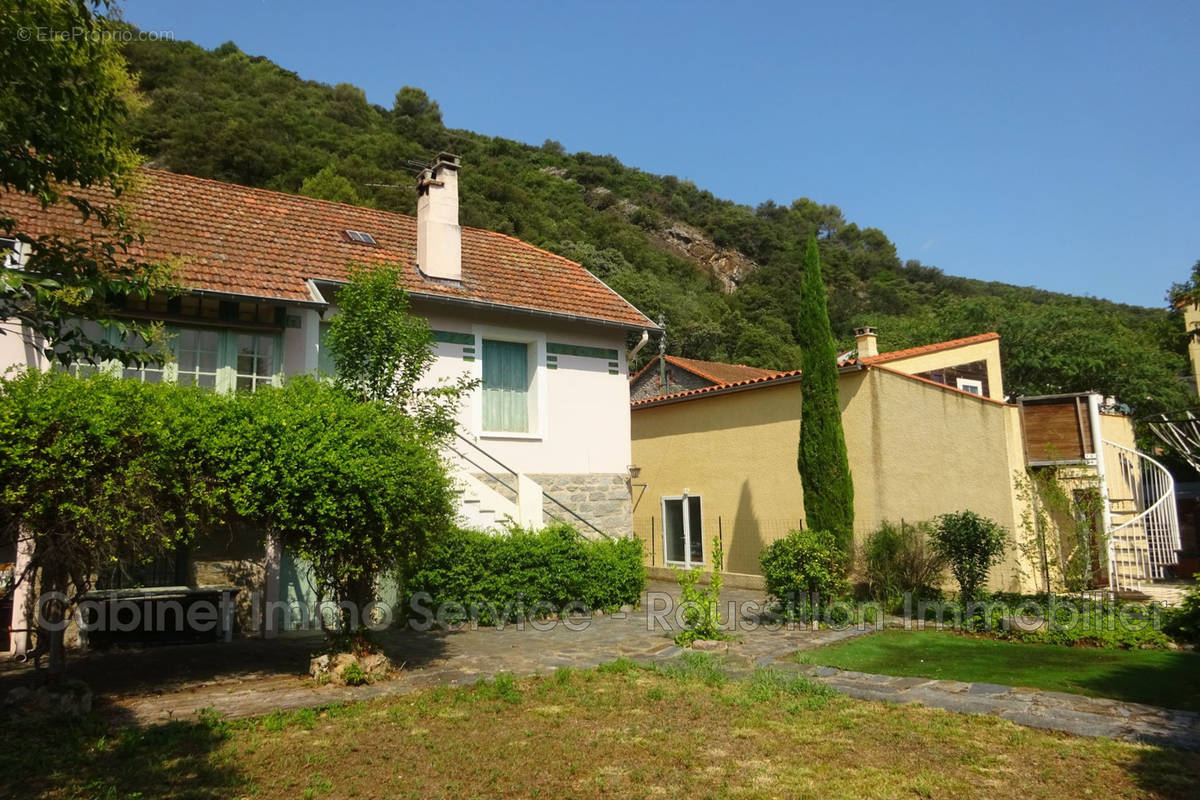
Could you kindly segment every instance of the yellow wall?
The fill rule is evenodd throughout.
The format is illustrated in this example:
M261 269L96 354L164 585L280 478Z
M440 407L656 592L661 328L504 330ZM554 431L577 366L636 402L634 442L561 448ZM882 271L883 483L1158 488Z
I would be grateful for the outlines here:
M1100 413L1100 431L1103 439L1131 449L1137 449L1134 430L1131 418L1126 415L1118 414Z
M987 361L989 396L997 400L1004 400L1003 382L998 338L989 341L888 361L881 365L909 374L913 374L980 361Z
M1198 393L1200 393L1200 341L1196 338L1189 338L1188 350ZM1184 307L1184 319L1186 331L1190 334L1200 326L1200 306L1190 304Z
M654 520L654 565L662 565L661 497L688 493L702 497L706 560L720 525L726 552L726 571L757 574L759 551L803 518L802 488L796 467L801 398L799 382L634 409L632 418L634 464L642 470L636 482L646 485L635 510L635 528L650 553L651 516ZM969 509L992 518L1014 532L1020 521L1013 480L1023 465L1017 409L878 369L843 374L839 386L850 464L855 487L856 539L860 540L883 520L926 520L941 513ZM993 571L992 582L998 588L1015 588L1018 570L1015 558Z

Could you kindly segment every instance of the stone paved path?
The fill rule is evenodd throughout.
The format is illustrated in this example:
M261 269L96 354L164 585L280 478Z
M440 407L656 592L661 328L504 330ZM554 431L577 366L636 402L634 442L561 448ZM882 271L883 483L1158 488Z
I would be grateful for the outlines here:
M553 622L450 632L388 631L382 644L391 660L404 667L397 678L362 687L319 686L304 676L310 655L322 648L321 633L292 633L270 641L247 639L225 644L173 646L74 654L69 663L74 676L85 680L97 694L97 711L116 721L145 724L194 718L201 709L211 708L231 718L405 693L438 685L463 685L504 671L518 675L548 674L561 667L589 668L624 657L644 664L673 658L680 653L664 625L673 623L663 610L679 590L674 584L651 584L639 610ZM754 626L752 614L740 624L731 653L746 666L770 664L794 653L838 641L861 631L770 629ZM29 676L29 670L10 667L0 674L0 696ZM741 604L765 600L760 592L730 589L722 593L723 602Z
M74 675L87 681L97 694L99 712L116 722L144 724L193 719L201 709L211 708L231 718L402 694L440 685L463 685L504 671L518 675L548 674L561 667L590 668L622 657L648 664L671 660L681 654L663 625L669 616L661 613L669 597L677 597L677 586L652 583L640 610L555 622L451 632L391 631L383 644L393 662L404 666L397 678L362 687L319 686L304 676L309 658L324 642L321 633L292 633L271 641L248 639L225 644L162 647L76 654L69 663ZM997 685L867 674L797 663L792 655L871 631L771 629L756 626L751 614L744 615L726 657L733 677L748 674L755 667L772 667L805 674L855 698L903 703L914 702L955 712L992 714L1023 725L1085 736L1103 736L1200 750L1200 715L1117 701ZM9 664L0 669L0 696L31 678L30 669ZM761 593L732 589L723 592L723 601L739 604L763 601Z
M956 712L994 715L1026 726L1090 737L1106 737L1200 751L1200 714L1108 699L986 683L969 683L913 677L899 677L842 670L830 667L794 664L787 667L817 680L840 692L859 699L921 704Z

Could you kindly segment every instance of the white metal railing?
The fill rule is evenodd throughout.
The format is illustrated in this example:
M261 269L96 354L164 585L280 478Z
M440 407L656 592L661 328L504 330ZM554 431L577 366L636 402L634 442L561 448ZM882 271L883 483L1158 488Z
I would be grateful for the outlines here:
M1162 464L1145 453L1105 440L1103 444L1109 511L1112 521L1108 544L1111 590L1138 589L1141 583L1167 577L1167 568L1177 562L1177 552L1181 547L1173 477ZM1130 504L1125 508L1119 508L1118 504Z

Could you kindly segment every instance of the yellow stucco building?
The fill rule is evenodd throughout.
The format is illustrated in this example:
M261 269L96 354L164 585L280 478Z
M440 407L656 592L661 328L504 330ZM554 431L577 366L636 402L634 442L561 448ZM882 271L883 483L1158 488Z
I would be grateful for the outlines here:
M1021 543L1028 517L1018 482L1028 466L1022 407L1005 398L998 335L993 333L890 353L877 354L873 329L861 329L856 356L839 362L839 391L845 437L855 492L855 537L858 542L885 521L924 521L948 512L969 510L994 519L1015 535L1004 562L992 570L990 581L993 590L1030 590L1038 584L1038 572ZM802 400L798 370L639 399L632 403L634 526L645 547L652 573L665 577L667 566L695 566L710 570L713 544L719 537L725 553L724 572L750 586L760 581L759 555L766 545L804 523L803 491L796 464ZM1104 418L1103 434L1123 442L1132 434L1127 418ZM1082 464L1097 451L1090 439L1078 445Z

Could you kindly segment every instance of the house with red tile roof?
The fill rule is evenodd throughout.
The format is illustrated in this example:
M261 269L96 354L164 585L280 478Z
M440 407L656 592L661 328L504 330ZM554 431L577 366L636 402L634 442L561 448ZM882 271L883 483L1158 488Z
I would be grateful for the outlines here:
M660 354L652 359L630 378L630 396L633 401L748 379L775 375L779 371L737 364L731 364Z
M118 198L145 236L131 254L150 262L168 262L182 293L124 300L127 317L165 323L175 358L165 366L125 369L131 379L199 384L222 391L253 390L293 375L333 370L324 341L351 264L400 263L412 311L430 321L438 357L427 378L430 382L469 375L480 385L463 406L451 456L462 484L462 515L467 524L488 527L507 517L536 527L552 517L572 522L591 535L630 535L628 343L644 342L658 326L576 262L505 235L458 225L458 158L444 153L417 179L418 207L415 217L150 169L141 169L133 189ZM22 233L79 235L96 227L67 202L43 209L34 198L10 192L2 201ZM0 369L16 364L43 366L37 343L0 335ZM104 206L115 200L95 191L88 198Z
M1131 420L1094 393L1008 399L1003 384L999 336L993 332L880 354L873 327L857 330L855 350L839 358L839 394L854 491L855 537L859 544L883 522L924 521L943 513L971 510L996 520L1012 533L1005 560L990 572L991 588L1014 591L1060 590L1067 584L1053 573L1054 549L1080 536L1074 517L1043 523L1057 530L1035 547L1026 523L1033 518L1031 500L1018 481L1025 471L1053 470L1066 491L1103 497L1106 513L1091 513L1094 588L1153 594L1155 583L1176 573L1181 539L1170 473L1152 458L1137 451ZM645 390L632 398L633 469L638 478L634 515L636 535L643 541L650 573L665 577L676 567L710 568L714 542L722 542L728 579L761 586L760 553L774 540L805 524L803 490L796 463L804 391L801 371L750 371L744 366L693 362L704 379L687 388L654 380L650 367L636 374L631 384ZM654 363L663 372L674 364L670 356Z
M631 399L634 466L641 490L634 512L636 534L644 541L648 567L653 571L680 566L711 568L712 547L719 537L725 553L724 572L753 586L760 581L759 555L770 542L805 524L803 490L796 465L804 377L799 370L744 372L745 366L708 364L700 369L710 377L703 385L642 394ZM1015 532L1022 518L1015 478L1024 465L1018 407L1005 402L998 336L993 333L879 354L874 328L857 331L857 350L839 360L839 385L845 433L855 491L856 537L863 538L883 521L916 521L967 508L991 517ZM995 587L1019 588L1024 573L1015 549L1008 561L992 572ZM636 375L633 384L659 388L649 369Z

